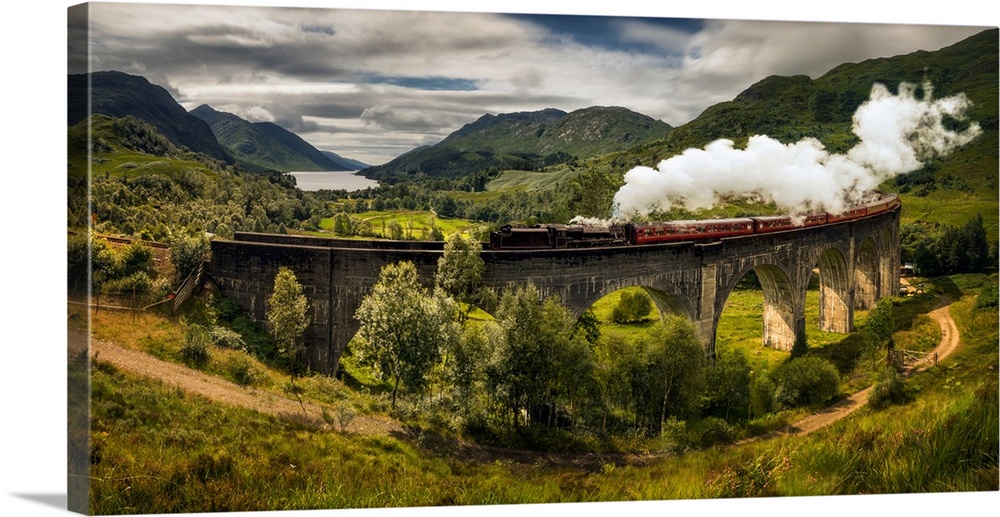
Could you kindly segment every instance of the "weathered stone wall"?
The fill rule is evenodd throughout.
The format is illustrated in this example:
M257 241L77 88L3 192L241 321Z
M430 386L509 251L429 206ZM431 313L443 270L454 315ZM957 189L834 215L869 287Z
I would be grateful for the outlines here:
M545 295L558 295L577 316L602 297L624 287L642 286L650 293L660 310L678 313L694 321L706 343L706 354L714 355L715 332L727 298L738 281L750 270L756 271L763 284L765 298L763 340L766 345L790 350L796 335L805 330L805 295L813 271L819 268L821 283L821 325L825 330L845 332L851 328L854 308L895 293L899 267L899 210L865 219L820 227L695 244L691 243L564 250L484 251L484 284L498 290L531 282ZM280 235L239 233L236 241L213 241L210 275L225 293L259 321L266 315L265 301L272 288L274 275L282 264L294 269L310 300L312 322L305 336L311 369L335 374L340 355L359 327L353 315L376 282L382 266L403 260L415 263L421 283L431 287L443 243L344 240Z
M225 295L239 305L256 321L265 322L267 306L266 301L273 289L274 278L281 266L289 267L295 274L308 300L310 324L304 333L304 340L307 345L306 360L311 369L327 372L331 363L340 360L333 344L331 330L332 315L331 266L331 249L325 248L225 241L213 241L209 275Z

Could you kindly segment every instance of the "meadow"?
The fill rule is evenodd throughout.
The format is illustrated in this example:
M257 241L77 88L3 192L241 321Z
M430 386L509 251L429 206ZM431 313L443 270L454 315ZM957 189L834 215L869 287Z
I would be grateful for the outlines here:
M468 220L453 218L443 218L429 210L383 210L381 211L368 211L351 214L351 217L369 224L376 237L383 238L390 238L391 234L389 228L392 223L398 224L403 229L403 237L407 239L430 240L432 230L436 228L440 230L445 238L453 233L465 233L482 225ZM319 225L321 232L303 232L309 234L329 237L334 229L334 217L322 218ZM353 237L361 239L371 238L359 235Z
M956 354L935 368L905 381L909 401L881 409L865 407L848 419L807 435L754 440L746 444L687 449L681 453L648 440L644 453L536 453L479 446L416 423L404 424L405 431L387 434L356 434L333 427L318 428L191 396L178 387L124 372L98 357L93 361L91 463L93 512L98 514L499 504L884 493L997 490L997 305L977 304L977 292L996 277L963 275L925 280L929 290L922 296L896 300L896 337L900 342L929 343L940 334L922 319L940 293L957 300L951 310L964 341ZM166 315L97 311L93 321L94 336L180 363L186 322ZM755 360L774 364L785 354L760 346L759 312L760 290L735 291L720 324L720 347L744 347ZM344 365L355 372L355 388L321 376L302 377L302 398L332 407L347 404L361 414L387 411L374 379L364 377L361 367ZM240 351L214 348L203 371L238 382L236 365L251 361L255 388L286 398L287 375ZM608 311L622 294L620 290L593 306L603 332L641 333L648 322L630 326L607 323ZM850 334L817 346L815 353L832 357L855 354ZM845 385L868 377L867 362L856 360Z

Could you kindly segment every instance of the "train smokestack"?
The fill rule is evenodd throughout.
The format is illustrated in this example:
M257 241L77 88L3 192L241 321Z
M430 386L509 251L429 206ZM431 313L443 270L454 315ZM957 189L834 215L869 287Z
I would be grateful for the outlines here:
M845 154L831 154L816 138L807 138L787 145L764 135L750 136L745 148L738 150L732 140L722 139L710 143L702 149L689 149L658 164L656 168L638 166L624 174L625 183L614 197L614 219L627 219L677 207L693 210L712 208L722 197L755 195L764 201L774 201L785 213L796 214L817 210L835 213L866 200L884 180L921 168L929 159L945 156L976 138L982 131L977 122L970 122L960 130L950 129L948 120L964 122L971 103L964 93L936 100L932 98L932 86L926 82L919 90L914 84L901 83L895 96L882 84L874 84L869 99L854 112L852 129L860 142Z

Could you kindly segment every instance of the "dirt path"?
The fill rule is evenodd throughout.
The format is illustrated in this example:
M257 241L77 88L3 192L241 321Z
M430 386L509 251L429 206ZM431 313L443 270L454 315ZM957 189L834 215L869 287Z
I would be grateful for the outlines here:
M960 342L960 338L958 330L954 320L949 313L948 309L952 301L946 297L940 296L941 301L935 309L928 314L933 319L940 325L942 333L942 337L940 342L930 354L916 364L910 366L907 374L922 371L934 365L936 360L938 361L950 355L958 346Z
M849 415L866 404L874 387L869 387L859 391L821 411L808 416L774 434L779 436L792 435L804 435L831 424L836 421ZM942 335L941 340L931 353L926 356L920 361L907 367L904 371L905 375L923 371L949 355L957 348L960 340L956 325L948 310L953 301L941 295L939 304L928 315L940 324Z
M90 345L90 356L98 361L105 361L132 373L160 380L169 386L176 386L190 394L204 397L216 402L249 409L284 419L295 421L318 429L333 429L324 419L321 406L307 402L301 404L296 400L287 398L275 393L251 387L243 387L217 377L173 363L161 360L139 351L127 349L113 343L92 338ZM403 432L402 425L386 417L356 415L345 428L347 432L358 434L388 434L395 431ZM335 412L331 406L328 413L336 420Z

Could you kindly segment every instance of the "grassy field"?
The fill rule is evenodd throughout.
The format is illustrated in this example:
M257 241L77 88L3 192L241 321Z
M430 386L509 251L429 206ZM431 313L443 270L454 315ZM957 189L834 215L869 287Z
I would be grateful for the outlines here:
M93 138L108 147L107 152L95 152L93 157L84 152L90 147L87 143L90 137L85 122L69 130L69 145L68 168L70 176L85 177L88 173L95 177L118 177L123 176L134 177L145 174L156 174L173 178L192 173L213 176L217 174L203 163L189 156L173 156L169 158L150 153L133 150L121 145L112 128L115 124L110 118L102 115L95 115L93 122Z
M579 170L566 167L562 167L554 170L542 172L513 170L504 171L498 176L487 184L487 190L493 192L523 190L549 190L561 183L567 182L580 174Z
M389 238L388 225L394 221L402 227L404 232L404 237L420 240L429 240L432 227L438 227L446 237L453 233L463 233L472 229L477 225L471 220L441 218L431 211L415 210L392 210L390 211L370 211L351 214L351 217L368 222L378 237ZM325 232L310 232L323 236L329 236L334 226L334 218L322 218L319 227Z
M92 509L97 514L498 504L887 493L998 490L997 308L977 309L975 296L981 283L997 281L982 274L927 280L928 294L895 302L896 340L927 343L936 336L924 319L939 293L957 300L951 309L963 339L962 347L938 367L906 381L911 401L879 410L864 408L849 419L803 437L793 436L686 452L680 455L543 455L483 448L418 431L390 436L365 436L318 430L185 394L176 387L126 374L97 358L93 368ZM152 314L137 315L100 311L94 317L95 336L176 361L184 338L177 320ZM759 349L759 290L735 291L720 325L720 342L743 342ZM214 364L205 370L226 377L226 363L243 352L212 349ZM258 364L268 375L256 388L279 393L287 377ZM605 322L621 290L595 304L594 313ZM835 355L834 349L851 349L850 336L816 348L816 354ZM324 388L306 383L305 399L323 399ZM601 331L636 333L648 326L604 326ZM732 328L732 338L721 337L725 324ZM361 400L373 396L354 392Z
M983 221L990 241L995 243L1000 229L998 223L997 210L998 206L996 200L985 199L981 196L961 192L947 191L935 191L925 197L908 196L903 199L901 218L901 223L905 224L919 221L960 226L978 215L983 215Z

